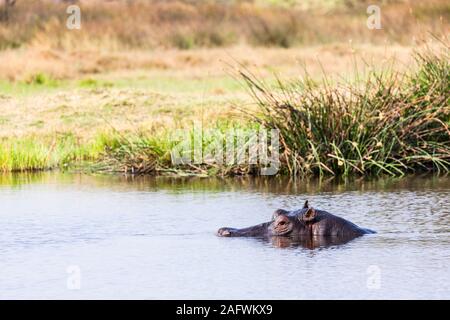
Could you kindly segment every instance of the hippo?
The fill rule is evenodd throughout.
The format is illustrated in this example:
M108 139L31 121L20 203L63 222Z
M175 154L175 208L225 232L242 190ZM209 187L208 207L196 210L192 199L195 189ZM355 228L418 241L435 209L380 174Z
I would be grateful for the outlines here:
M325 247L334 245L343 244L358 237L376 232L369 229L362 228L349 221L325 211L311 208L307 200L302 209L291 211L281 209L277 209L273 214L272 221L245 228L240 229L224 227L218 230L217 235L223 237L253 237L270 239L275 246L284 247L294 244L298 244L308 248Z

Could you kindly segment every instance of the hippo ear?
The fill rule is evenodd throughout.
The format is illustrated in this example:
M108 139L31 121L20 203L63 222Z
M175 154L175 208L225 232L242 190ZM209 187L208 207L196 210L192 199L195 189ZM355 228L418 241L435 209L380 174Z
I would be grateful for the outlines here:
M308 208L309 208L309 204L307 199L304 204L303 209Z
M283 214L286 215L289 213L289 212L283 209L278 209L276 210L275 210L272 217L274 221L278 216L279 216Z
M314 220L316 216L316 212L314 208L310 207L312 208L308 208L308 209L301 217L302 220L308 222Z

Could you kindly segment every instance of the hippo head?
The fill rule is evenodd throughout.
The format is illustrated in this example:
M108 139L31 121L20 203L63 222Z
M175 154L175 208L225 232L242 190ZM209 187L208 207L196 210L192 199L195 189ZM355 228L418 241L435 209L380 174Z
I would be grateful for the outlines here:
M278 236L285 236L291 234L295 229L296 233L297 233L303 229L307 229L314 221L316 216L316 212L314 208L308 206L308 201L306 201L302 209L297 211L291 212L281 209L276 210L273 215L272 221L269 226L269 235Z
M222 228L218 230L218 235L225 237L254 236L288 236L294 233L297 235L302 234L310 230L310 226L314 223L316 216L316 211L308 205L308 201L306 201L302 209L294 211L289 211L281 209L278 209L273 213L271 221L254 226L242 229L230 228Z
M342 218L322 210L317 210L309 206L307 200L302 208L294 211L290 211L279 209L274 212L271 221L241 229L224 227L218 230L217 235L223 237L257 237L272 241L275 246L284 247L292 245L299 245L310 249L343 244L357 237L367 234L375 233L374 231L360 227Z

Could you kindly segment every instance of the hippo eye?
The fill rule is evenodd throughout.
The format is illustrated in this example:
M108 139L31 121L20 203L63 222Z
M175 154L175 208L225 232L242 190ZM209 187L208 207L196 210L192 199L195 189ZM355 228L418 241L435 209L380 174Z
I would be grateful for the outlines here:
M283 225L282 226L286 224L286 222L285 221L281 221L280 223L279 221L279 225Z

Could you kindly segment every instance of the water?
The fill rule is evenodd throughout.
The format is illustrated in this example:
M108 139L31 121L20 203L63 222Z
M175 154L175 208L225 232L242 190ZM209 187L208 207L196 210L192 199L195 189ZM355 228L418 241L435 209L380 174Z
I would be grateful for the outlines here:
M0 175L0 299L28 298L35 299L51 298L72 299L84 298L185 299L280 299L407 298L450 299L450 177L416 177L399 180L358 181L346 183L252 179L192 179L134 178L46 173L34 175ZM214 233L221 226L243 227L266 221L276 208L299 208L308 198L311 205L342 216L360 226L376 230L377 234L362 237L343 245L314 249L244 238L218 238Z

